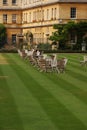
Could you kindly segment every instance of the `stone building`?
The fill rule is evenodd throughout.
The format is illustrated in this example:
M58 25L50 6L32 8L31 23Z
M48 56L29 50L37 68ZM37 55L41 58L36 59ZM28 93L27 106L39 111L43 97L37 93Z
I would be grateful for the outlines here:
M10 43L16 43L16 37L17 33L21 33L22 31L22 9L21 11L22 1L20 0L0 0L0 23L4 24L6 26L7 30L7 42Z
M16 38L17 34L26 34L27 32L31 32L33 35L33 42L36 43L41 42L43 43L48 42L48 37L54 32L53 25L56 24L66 24L67 22L71 20L76 22L83 21L87 21L87 0L1 0L0 3L0 23L6 24L5 25L7 29L8 42L11 43L11 42L14 43L16 42ZM71 40L73 40L72 38Z

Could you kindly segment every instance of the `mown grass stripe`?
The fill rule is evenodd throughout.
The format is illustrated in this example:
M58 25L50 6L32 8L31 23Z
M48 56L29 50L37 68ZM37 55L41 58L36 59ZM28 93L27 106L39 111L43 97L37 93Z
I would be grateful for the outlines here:
M68 91L74 95L79 99L83 101L83 102L87 104L87 91L86 91L81 88L76 86L78 85L74 84L72 83L74 82L69 82L69 79L68 81L66 75L64 79L64 75L63 77L61 76L59 76L55 74L53 76L49 75L46 75L47 77L55 83L62 87L64 89ZM68 84L66 86L63 84ZM71 76L69 75L68 75L69 77ZM56 79L57 77L57 81ZM85 83L85 85L86 85L86 84ZM82 87L82 86L81 85L81 87Z
M86 76L87 76L86 74L87 70L87 64L86 66L82 66L79 64L75 64L74 62L74 65L71 61L69 64L70 67L69 67L72 71L72 67L75 71L75 69L79 71L78 72Z
M58 55L60 58L65 57L69 60L67 61L70 62L72 61L72 63L79 63L80 65L80 61L83 60L83 55L81 54L75 54L77 55L73 54L75 55L69 54L60 54Z
M77 71L78 74L78 79L79 77L83 78L80 80L83 80L83 83L87 77L87 72L86 74L87 66L83 66L83 67L79 64L74 63L76 62L69 62L68 67L67 65L68 71L68 72L73 73L76 75L73 76L76 76L77 74L75 74Z
M87 83L82 81L83 80L80 80L71 75L71 73L65 72L64 74L56 75L57 80L61 78L63 80L64 80L69 83L74 85L75 86L79 89L80 89L84 92L87 92ZM71 91L73 89L71 86ZM62 82L63 82L63 81L62 80Z
M35 79L37 78L39 80L36 80L40 85L51 93L54 97L65 105L67 109L71 111L75 116L83 122L83 124L87 126L86 122L87 118L87 115L82 114L82 113L87 111L87 106L77 98L70 93L66 91L63 89L61 89L59 85L55 84L51 81L45 78L47 77L43 76L42 75L42 79L40 78L41 74L40 73L38 74L35 73L33 69L31 73L31 68L28 70L26 71L30 73L32 78ZM25 70L23 66L19 66L21 67ZM28 69L28 68L29 67L25 68ZM51 86L48 85L51 84ZM22 76L22 73L21 74Z
M75 55L69 54L59 54L58 53L57 58L62 58L64 57L68 58L69 61L71 59L76 61L80 58L82 58L82 55L75 54L77 55L73 54Z
M73 65L68 65L67 69L66 70L65 74L62 75L64 75L63 78L67 81L72 84L72 82L74 86L75 85L79 88L85 91L87 91L87 84L86 80L87 76L87 72L85 71L80 70L82 69L77 69L73 67L71 66ZM61 78L62 78L62 77L60 74ZM75 74L76 74L76 75L75 76ZM82 81L82 79L83 79L83 80ZM84 80L85 80L85 81L84 82Z
M71 57L75 59L79 57L83 57L85 54L80 53L82 54L78 53L59 53L58 56L61 56L71 58Z
M71 72L67 72L75 78L77 78L77 79L82 81L86 83L87 81L87 77L85 76L84 76L77 71L73 71L73 69Z
M86 75L86 72L84 73L84 71L81 71L80 67L78 67L78 65L77 66L72 67L72 65L73 63L67 65L67 67L66 67L66 71L68 73L68 72L72 72L73 71L73 72L76 72L77 71L77 68L76 67L78 67L78 76L80 74L80 77L83 77L83 81L82 80L80 80L81 82L80 83L82 82L84 86L86 84L84 83L84 79L86 79L86 77L87 75ZM77 78L75 78L76 80ZM72 78L73 79L74 77ZM79 76L78 77L79 77ZM78 85L78 84L77 85Z
M9 79L4 78L6 79L0 79L0 130L24 130L22 126L22 122L20 118L19 114L17 110L17 106L16 105L12 94L8 86L7 81ZM0 74L3 75L5 75L5 73L3 74L2 69L2 65L0 65ZM7 67L5 65L4 64L3 68Z
M2 65L1 69L2 68L4 74L10 73L9 74L9 75L11 78L11 80L7 80L7 83L10 89L12 94L14 97L15 103L17 104L18 110L18 111L23 122L24 130L39 130L37 129L45 130L43 129L50 130L58 130L58 126L57 129L47 116L46 114L41 107L39 103L26 88L27 83L27 81L25 85L22 78L20 81L20 77L22 76L18 77L17 73L19 72L13 70L11 67L12 66L6 66L5 69ZM35 86L37 85L36 83ZM23 72L22 73L23 75ZM25 74L26 76L26 73Z
M73 117L73 115L68 111L70 110L66 111L68 110L63 106L54 98L53 97L50 93L45 90L40 86L38 86L40 85L36 83L36 84L32 82L35 82L33 78L32 78L28 75L23 75L24 78L25 76L26 80L26 81L22 79L24 82L27 82L28 78L27 80L27 76L30 80L31 82L31 86L29 82L29 91L33 92L32 93L38 100L45 110L48 115L51 119L61 130L65 128L67 130L71 128L71 126L73 130L75 130L75 127L76 126L78 126L79 123L82 123L77 121L79 120L78 119L74 119L77 117ZM24 73L19 74L22 76L22 74ZM82 128L81 126L80 126L82 130L83 125ZM72 123L74 126L75 125L74 127L73 125L72 127ZM68 117L69 119L69 120L67 119ZM59 121L60 123L60 124L58 123Z

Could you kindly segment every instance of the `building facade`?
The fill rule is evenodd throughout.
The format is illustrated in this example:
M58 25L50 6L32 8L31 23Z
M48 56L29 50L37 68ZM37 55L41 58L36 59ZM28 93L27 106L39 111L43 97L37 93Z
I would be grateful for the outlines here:
M44 43L48 42L48 37L54 32L53 25L56 24L65 24L69 21L71 20L76 22L83 21L87 21L87 0L1 0L0 3L0 23L6 24L5 25L7 29L8 41L9 42L16 42L16 38L17 34L26 34L27 32L31 32L33 35L33 42L37 44L38 43Z
M0 23L5 25L5 26L7 29L7 42L11 44L12 43L16 43L16 37L17 33L21 33L22 31L22 27L21 29L22 25L22 9L21 11L22 1L20 0L0 0Z

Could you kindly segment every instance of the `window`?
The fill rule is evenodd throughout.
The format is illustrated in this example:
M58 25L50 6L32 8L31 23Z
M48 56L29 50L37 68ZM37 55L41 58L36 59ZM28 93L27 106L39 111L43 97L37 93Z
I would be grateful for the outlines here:
M53 9L52 7L51 14L51 20L53 20Z
M34 11L33 14L33 20L35 23L36 19L36 11Z
M3 0L3 5L7 4L7 0Z
M12 14L12 23L16 23L16 14Z
M49 20L49 9L47 9L47 20Z
M16 42L16 34L12 34L12 43L15 44Z
M44 20L44 10L42 10L42 20Z
M56 19L57 9L56 7L54 10L54 19Z
M3 23L7 23L7 14L3 14Z
M31 11L29 14L29 22L31 22Z
M16 0L12 0L12 5L15 5L16 4Z
M26 23L27 21L28 16L27 18L28 14L26 13Z
M76 8L71 8L71 15L70 13L71 17L70 15L71 18L76 18Z

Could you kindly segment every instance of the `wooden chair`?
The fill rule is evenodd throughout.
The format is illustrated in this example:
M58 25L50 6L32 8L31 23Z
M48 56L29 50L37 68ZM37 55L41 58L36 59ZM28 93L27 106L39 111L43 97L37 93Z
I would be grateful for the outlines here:
M52 72L51 62L48 60L46 60L46 72Z
M64 72L65 70L68 59L67 58L63 58L59 60L58 59L57 65L60 72Z
M44 72L42 71L46 72L46 60L45 59L42 59L38 60L38 65L40 69L40 72Z
M28 56L29 62L34 66L36 63L35 59L31 56Z

